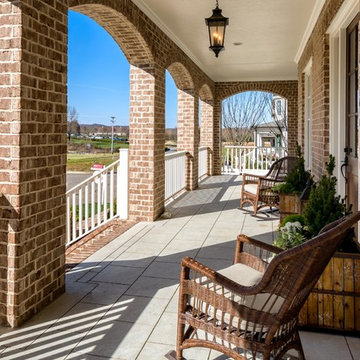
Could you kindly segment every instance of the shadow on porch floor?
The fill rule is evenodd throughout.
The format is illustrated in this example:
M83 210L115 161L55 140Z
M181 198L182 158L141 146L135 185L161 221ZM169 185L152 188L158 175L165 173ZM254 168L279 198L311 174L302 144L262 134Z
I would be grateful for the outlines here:
M277 214L261 213L255 217L247 211L239 210L240 184L238 176L218 176L206 179L197 191L189 192L170 204L168 209L173 215L171 219L137 224L67 273L67 292L28 322L16 330L2 329L0 340L1 359L87 359L92 360L109 359L163 359L167 352L175 348L176 330L177 294L181 257L191 256L211 267L218 269L232 264L236 237L240 232L271 243L278 224ZM305 352L308 360L351 359L360 359L360 340L356 338L303 332L301 335ZM222 360L226 358L215 351L198 349L185 351L186 359L207 360Z

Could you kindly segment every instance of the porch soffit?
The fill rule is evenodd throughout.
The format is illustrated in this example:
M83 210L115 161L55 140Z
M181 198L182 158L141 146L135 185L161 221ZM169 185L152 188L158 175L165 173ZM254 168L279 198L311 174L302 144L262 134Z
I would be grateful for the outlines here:
M307 33L318 16L324 0L279 0L275 1L263 0L219 0L224 15L230 17L230 24L227 30L225 49L217 59L208 48L208 35L204 19L211 15L211 11L215 6L215 1L203 0L131 0L159 26L197 65L215 81L240 81L293 80L297 79L297 66L294 59ZM234 42L241 42L242 46L234 46Z

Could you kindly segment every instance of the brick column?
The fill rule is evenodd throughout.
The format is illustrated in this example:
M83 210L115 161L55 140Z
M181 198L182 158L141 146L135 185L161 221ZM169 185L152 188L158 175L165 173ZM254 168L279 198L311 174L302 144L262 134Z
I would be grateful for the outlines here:
M213 162L214 166L213 175L221 175L221 157L222 147L221 140L222 118L222 101L218 99L215 99L213 107L213 118L214 116L213 125L213 132L214 130L213 136L214 140L213 144Z
M198 158L199 138L198 115L198 97L194 95L193 91L183 90L178 89L178 108L177 121L178 125L177 138L177 147L178 151L187 151L190 155L189 164L187 168L187 189L192 190L196 189L198 185Z
M213 106L212 102L208 101L204 101L200 100L201 102L200 116L201 118L200 141L200 146L205 146L209 148L208 155L208 175L214 175L214 159L213 155L214 151L214 119Z
M299 139L299 135L298 114L299 116L298 109L298 96L297 91L294 91L291 97L287 99L288 113L288 154L292 156L296 156L296 145Z
M55 298L64 291L65 220L66 212L65 194L66 190L66 157L67 153L66 140L67 78L66 74L67 56L67 8L62 1L41 1L1 1L0 6L0 188L1 195L0 200L0 319L2 324L17 326Z
M157 67L150 66L144 67L139 67L130 65L130 137L129 160L129 214L130 218L143 221L153 221L163 212L164 208L165 186L165 159L164 155L165 111L165 70Z

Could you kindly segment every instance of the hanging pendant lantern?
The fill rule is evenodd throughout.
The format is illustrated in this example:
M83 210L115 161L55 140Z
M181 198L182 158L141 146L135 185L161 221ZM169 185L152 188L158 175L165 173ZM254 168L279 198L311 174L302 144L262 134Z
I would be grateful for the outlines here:
M219 7L218 0L216 2L216 8L212 10L213 12L211 17L205 19L205 22L208 27L209 32L210 50L214 51L216 58L219 54L224 48L225 31L226 27L229 23L229 18L223 16L222 11Z

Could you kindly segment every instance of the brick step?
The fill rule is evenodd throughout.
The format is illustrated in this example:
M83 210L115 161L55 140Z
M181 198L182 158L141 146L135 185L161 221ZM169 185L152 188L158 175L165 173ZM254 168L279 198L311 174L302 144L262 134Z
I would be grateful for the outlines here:
M73 244L66 249L66 269L69 270L77 265L83 261L104 246L116 238L127 230L136 223L132 221L125 221L116 219L94 231L83 238L76 243Z

